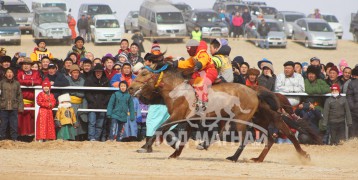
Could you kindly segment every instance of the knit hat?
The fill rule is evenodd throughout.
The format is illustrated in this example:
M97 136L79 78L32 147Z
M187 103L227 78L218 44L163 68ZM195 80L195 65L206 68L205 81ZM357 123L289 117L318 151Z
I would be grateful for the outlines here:
M190 39L187 43L186 46L189 47L195 46L199 46L200 42L194 39Z
M140 69L144 67L143 63L139 62L135 64L132 70L134 72L132 73L137 73Z
M260 72L258 69L254 68L250 68L249 70L248 68L247 75L253 75L257 76L261 73Z
M294 67L294 65L295 65L293 61L289 61L285 62L283 66L285 67L286 66L290 66Z
M320 62L320 59L317 57L313 57L310 59L310 63L311 62L316 60Z
M261 64L261 68L259 69L262 69L266 67L270 69L272 72L273 73L274 73L274 69L272 64L266 62L262 62Z
M272 62L265 58L261 59L263 60L258 61L257 66L258 64L259 69L262 69L263 68L262 63L268 64L266 63L268 63L272 65ZM269 68L272 70L274 69Z
M63 102L70 102L71 100L69 93L65 93L67 94L63 94L58 97L59 104L61 104Z
M42 83L42 88L47 87L49 87L51 90L51 83L49 79L47 78L45 78Z
M320 74L320 68L316 66L311 65L309 66L308 66L307 70L307 74L312 73L316 75L316 78L318 78Z
M342 59L339 64L340 68L341 66L348 67L348 62L347 64L346 60Z
M84 44L85 43L84 38L80 37L82 36L77 36L75 39L74 43L76 44L76 42L81 40Z
M332 66L330 70L331 71L336 71L337 73L338 74L339 74L339 70L338 70L337 66Z
M128 61L128 55L124 52L123 52L119 54L118 59L119 61L119 57L123 57L127 60L125 61Z
M2 56L4 57L0 57L0 63L7 62L11 63L11 57L9 56Z
M108 53L106 55L102 57L102 62L104 63L108 60L112 60L114 63L115 60L112 54Z
M100 64L98 62L98 65L97 63L93 69L93 71L102 71L103 72L104 71L104 67Z
M46 43L47 42L43 39L39 39L35 40L35 41L37 45L38 47L41 42L42 42Z
M74 65L71 65L70 69L70 73L72 73L74 71L79 71L80 73L80 69L77 64L72 64Z
M330 89L332 90L330 91L334 90L338 90L340 93L340 86L337 84L333 84Z

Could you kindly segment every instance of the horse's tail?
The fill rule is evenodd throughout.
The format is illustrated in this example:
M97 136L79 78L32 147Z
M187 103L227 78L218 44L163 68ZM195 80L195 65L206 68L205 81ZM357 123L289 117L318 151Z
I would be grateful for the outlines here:
M321 145L323 144L321 135L317 131L312 128L306 120L299 118L298 120L294 120L288 116L284 116L283 114L283 119L286 124L292 128L296 129L299 133L303 134L309 137L310 144L314 144Z
M258 92L258 96L259 100L264 102L268 104L270 106L271 110L276 111L278 111L279 107L279 103L275 95L275 94L270 91L263 90L259 90Z
M291 115L292 114L294 114L293 108L292 107L286 96L283 95L279 93L275 93L275 94L278 99L280 103L280 108L281 108L286 112Z

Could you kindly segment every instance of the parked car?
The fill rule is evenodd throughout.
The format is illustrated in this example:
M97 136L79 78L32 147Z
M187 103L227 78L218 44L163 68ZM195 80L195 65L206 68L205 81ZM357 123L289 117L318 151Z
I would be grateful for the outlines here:
M7 12L10 15L14 18L20 29L24 32L26 32L31 33L32 29L31 26L33 19L33 13L31 13L28 7L25 2L17 0L8 0L4 1L1 1L4 3L4 7L3 7Z
M173 7L174 6L182 12L184 16L188 16L188 14L192 9L193 8L189 5L183 2L178 2L180 3L172 3Z
M303 42L305 47L309 48L311 47L336 49L337 45L337 38L333 30L330 26L324 19L303 18L295 21L293 25L293 29L292 38L294 40L298 40L299 42Z
M135 29L138 29L138 15L139 11L130 11L127 15L124 21L124 27L125 33L128 33L128 31L131 31Z
M214 4L212 9L217 12L220 13L220 10L224 10L228 18L232 13L239 12L243 12L245 8L249 9L247 5L247 4L242 3L238 1L216 1Z
M358 12L356 13L351 13L351 17L350 30L349 30L353 35L353 37L354 41L358 43Z
M306 17L304 13L297 12L291 11L279 11L276 16L275 18L279 21L283 23L284 29L285 35L286 33L287 38L291 38L293 29L293 23L298 19L304 18Z
M202 34L203 39L217 37L227 37L229 32L228 31L227 24L220 19L218 13L211 9L197 9L190 11L186 21L188 32L189 34L193 31L196 26L200 27Z
M334 15L322 15L324 20L326 20L333 30L338 38L338 39L342 39L343 33L343 27L342 25Z
M118 43L121 41L122 37L122 32L120 26L120 24L117 19L114 15L97 15L93 17L94 25L91 25L91 32L92 40L93 40L95 44L104 43Z
M274 19L278 11L275 7L265 6L251 6L251 9L250 10L251 14L257 16L257 15L262 14L265 19Z
M0 12L0 40L1 44L6 43L14 43L18 45L21 45L21 31L19 27L13 17L6 13L2 12Z
M114 14L117 12L113 12L111 8L108 4L81 4L79 10L78 15L78 19L80 19L82 15L91 15L92 19L95 15L104 14Z
M67 6L68 8L66 1L62 0L50 0L52 1L46 0L33 0L32 3L32 10L38 9L39 8L54 7L58 7L63 10L66 14L69 14L71 12L71 8L68 9Z
M147 0L142 3L140 7L139 16L138 20L139 28L144 36L160 36L163 38L167 38L182 41L187 34L187 30L183 15L182 15L181 11L165 0Z
M283 30L283 24L278 21L274 19L265 19L265 22L269 25L270 29L268 36L269 47L279 47L286 48L287 43L287 39L285 34ZM259 47L260 37L260 36L257 30L259 25L261 24L261 20L256 18L255 18L245 25L245 32L244 37L255 44L255 46Z
M62 42L71 43L71 32L68 26L67 22L67 18L65 12L61 9L57 7L48 7L46 8L39 8L34 11L35 17L34 15L34 20L32 25L33 31L33 35L35 39L39 39L56 40Z

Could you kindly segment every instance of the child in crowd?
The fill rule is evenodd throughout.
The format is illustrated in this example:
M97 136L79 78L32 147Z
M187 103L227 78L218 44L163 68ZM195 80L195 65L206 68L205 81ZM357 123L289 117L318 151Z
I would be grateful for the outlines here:
M40 142L42 142L48 140L54 140L56 139L55 128L52 110L55 106L56 105L56 101L53 94L50 93L51 86L51 82L47 78L42 82L42 86L43 90L37 97L37 103L40 107L37 118L36 125L36 139Z
M60 128L58 132L57 133L57 139L70 140L75 140L76 133L75 128L77 128L77 121L74 109L71 104L71 99L70 95L67 93L58 97L59 104L57 113L56 114L56 126Z
M136 123L134 120L135 120L135 116L134 105L133 100L127 90L128 89L128 85L126 81L121 81L119 84L119 91L113 93L108 104L107 109L107 118L111 119L111 124L109 138L110 141L113 141L115 137L117 142L121 141L121 134L123 127L127 121L127 118L128 122L133 121Z

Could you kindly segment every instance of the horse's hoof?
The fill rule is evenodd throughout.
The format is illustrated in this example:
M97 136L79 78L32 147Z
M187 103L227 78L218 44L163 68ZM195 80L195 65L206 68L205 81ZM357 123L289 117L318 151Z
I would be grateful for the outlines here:
M250 160L256 163L263 162L259 160L259 158L251 158Z
M305 156L304 156L307 160L311 160L310 155L309 154L305 154Z
M152 151L151 147L150 149L141 148L137 150L137 153L151 153Z
M237 159L236 159L232 156L228 157L226 159L233 162L237 162Z

